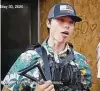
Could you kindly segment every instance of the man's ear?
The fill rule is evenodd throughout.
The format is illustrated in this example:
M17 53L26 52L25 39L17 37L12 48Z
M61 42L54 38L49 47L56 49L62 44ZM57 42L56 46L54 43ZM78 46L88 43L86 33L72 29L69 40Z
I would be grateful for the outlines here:
M50 22L47 18L46 23L47 27L50 28Z

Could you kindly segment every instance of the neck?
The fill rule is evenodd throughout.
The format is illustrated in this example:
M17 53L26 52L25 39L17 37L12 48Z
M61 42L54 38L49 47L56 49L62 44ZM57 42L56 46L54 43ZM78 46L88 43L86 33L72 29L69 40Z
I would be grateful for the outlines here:
M62 52L60 51L64 50L66 43L65 41L61 42L58 41L50 37L48 40L48 45L57 53Z

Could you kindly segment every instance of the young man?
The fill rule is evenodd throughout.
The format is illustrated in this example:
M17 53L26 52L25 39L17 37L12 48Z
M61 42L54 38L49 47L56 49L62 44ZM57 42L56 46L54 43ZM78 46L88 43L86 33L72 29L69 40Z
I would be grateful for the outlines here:
M60 80L64 82L65 81L66 82L68 80L70 84L66 83L67 85L65 85L65 88L66 86L68 87L68 89L64 90L63 86L61 87L62 89L54 88L54 85L52 84L52 81L48 80L48 81L40 81L42 84L38 84L36 86L34 86L36 83L31 81L31 80L23 76L18 75L18 71L31 65L31 64L35 62L39 62L43 68L44 63L44 61L42 60L42 57L37 53L36 50L29 50L21 54L21 56L16 61L13 66L11 67L10 71L8 73L2 82L2 84L4 84L4 87L9 89L9 90L14 90L14 91L22 90L25 86L27 86L27 85L33 88L35 88L35 91L88 91L88 88L91 86L91 71L89 66L87 63L85 56L75 51L72 47L73 46L68 43L68 39L72 33L75 26L75 24L76 22L80 22L82 19L76 15L76 13L73 7L70 5L65 3L56 4L51 8L51 10L49 11L48 18L46 22L49 33L49 35L48 38L43 42L42 46L44 47L47 53L48 56L49 64L50 65L51 62L53 65L50 66L51 67L50 72L51 72L51 76L53 81L54 80L59 77L58 76L60 76L61 79ZM76 74L68 77L75 77L75 79L73 79L73 81L72 81L72 79L67 79L67 77L68 75L65 75L68 74L68 71L70 71L67 69L66 64L68 60L69 57L68 55L71 54L72 55L73 59L69 60L70 68L71 66L77 67L75 68L75 71L78 67L79 71L77 70L78 73L82 73L80 74L81 76L79 83L80 83L79 85L81 89L79 90L78 88L75 87L78 87L78 83L77 82L79 81L75 81L78 80L76 78L78 78L78 76L76 77L76 75L77 73L75 73ZM38 69L35 69L29 72L30 75L36 77L37 79L39 79L39 72ZM58 67L58 64L64 63L62 67L66 67L63 74L63 70L58 69L60 70L60 73L58 74L57 72L58 72L58 70L54 71L55 70L53 67L56 67L57 66ZM67 79L66 81L65 80L63 80L64 78ZM81 83L82 87L80 86ZM56 75L56 73L59 75ZM54 70L52 70L53 68ZM61 78L61 76L63 77ZM71 83L71 81L73 82ZM83 88L85 89L83 90ZM67 90L70 89L70 90ZM62 74L61 73L62 72Z

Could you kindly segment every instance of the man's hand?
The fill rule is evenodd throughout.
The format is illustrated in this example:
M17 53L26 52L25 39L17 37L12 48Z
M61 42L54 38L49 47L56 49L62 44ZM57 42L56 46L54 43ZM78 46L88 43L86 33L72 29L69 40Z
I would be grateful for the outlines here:
M37 84L35 90L36 91L55 91L54 86L50 80L46 81L42 82L44 81L40 81L40 84ZM42 84L41 85L41 83L42 83Z

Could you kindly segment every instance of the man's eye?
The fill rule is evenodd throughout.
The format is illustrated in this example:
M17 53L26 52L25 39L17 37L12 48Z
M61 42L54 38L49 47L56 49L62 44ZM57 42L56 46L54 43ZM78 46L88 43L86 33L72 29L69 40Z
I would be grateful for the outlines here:
M75 24L75 22L73 21L68 22L71 24Z
M64 19L60 19L61 22L64 22Z

